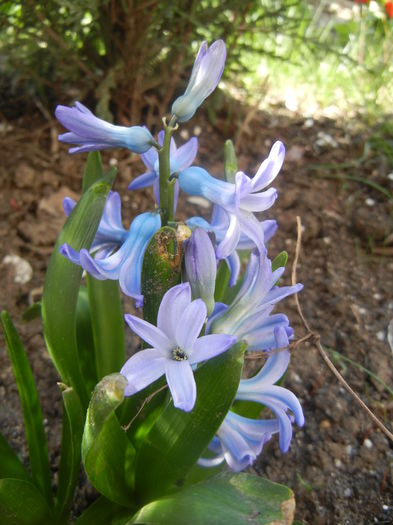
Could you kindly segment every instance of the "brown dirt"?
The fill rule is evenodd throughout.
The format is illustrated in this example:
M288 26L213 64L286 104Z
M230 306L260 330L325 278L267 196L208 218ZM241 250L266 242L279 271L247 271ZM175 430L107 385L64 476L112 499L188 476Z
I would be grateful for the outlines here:
M304 229L301 259L298 268L298 280L306 285L300 299L307 319L326 347L334 349L376 374L389 385L393 385L392 352L387 342L387 325L393 317L393 291L392 226L392 210L386 197L365 184L325 178L326 175L357 175L391 188L392 182L386 176L393 168L378 154L370 154L359 163L366 137L353 123L341 124L330 120L316 121L308 128L303 118L295 118L278 111L276 116L254 112L252 121L242 128L236 125L245 115L231 116L230 122L221 117L212 124L198 117L198 125L206 129L200 140L198 163L219 174L224 139L236 132L240 168L252 176L275 138L283 140L288 149L286 164L277 181L279 200L268 216L279 219L279 231L270 246L271 257L286 248L293 263L296 240L296 215L301 216ZM333 524L352 525L393 523L393 444L379 431L327 369L315 348L306 343L295 350L285 383L301 400L306 418L305 428L295 430L292 446L286 455L281 455L276 441L270 442L252 470L275 481L287 484L294 490L297 503L296 519L311 525ZM34 116L1 125L0 140L3 157L0 175L2 185L0 215L1 308L7 308L15 321L27 350L37 382L45 419L55 483L58 464L61 421L60 395L56 385L57 375L45 349L39 320L22 325L21 314L40 291L53 244L64 220L60 203L64 194L79 193L85 155L69 157L64 146L59 146L56 140L57 126ZM2 342L0 357L0 428L23 459L28 461L19 401L10 363ZM336 364L342 374L387 426L393 427L393 399L381 384L363 371L339 358ZM115 188L123 193L124 222L153 204L148 190L132 194L126 190L129 181L142 171L138 157L124 152L105 152L103 157L106 164L115 158L120 170ZM32 265L33 278L25 284L16 284L13 266L1 263L8 254L18 254ZM290 299L285 307L299 338L305 333L293 303ZM82 478L76 506L82 508L95 494ZM348 162L359 162L346 170L311 169L312 165ZM206 211L189 204L180 208L180 218ZM317 143L321 132L329 134L337 143L337 148ZM285 281L290 282L289 268Z

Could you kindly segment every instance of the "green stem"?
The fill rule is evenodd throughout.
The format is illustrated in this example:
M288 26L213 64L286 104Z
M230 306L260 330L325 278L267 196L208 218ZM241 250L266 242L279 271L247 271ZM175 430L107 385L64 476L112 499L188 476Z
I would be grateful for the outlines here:
M164 128L165 132L163 145L161 149L158 153L159 155L159 175L160 197L160 205L162 226L166 226L169 221L173 221L174 185L169 181L170 173L170 144L173 131L177 130L176 118L172 117L168 126L166 123L166 119L163 119Z

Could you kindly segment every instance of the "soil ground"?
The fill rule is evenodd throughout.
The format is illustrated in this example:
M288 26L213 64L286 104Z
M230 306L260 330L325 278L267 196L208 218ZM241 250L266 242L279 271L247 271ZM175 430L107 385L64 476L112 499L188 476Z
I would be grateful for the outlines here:
M270 113L241 111L229 121L219 114L213 124L200 115L196 120L199 128L183 126L190 136L202 129L197 164L207 167L215 174L222 172L222 151L224 140L235 133L240 169L252 176L268 152L273 140L280 139L287 145L286 163L275 184L279 191L277 203L266 216L278 219L279 229L269 248L271 258L284 249L289 252L289 264L283 284L288 284L296 246L296 215L300 216L303 224L302 252L297 269L298 280L305 285L300 297L305 316L325 347L335 351L335 365L361 397L389 428L393 428L393 398L378 380L360 367L369 370L388 385L393 386L392 352L387 341L387 327L393 315L392 209L388 197L366 183L378 183L391 190L393 166L375 150L363 156L364 146L373 130L363 131L353 122L342 123L327 119L312 121L286 114L278 108ZM289 485L295 493L297 504L296 519L308 525L338 524L352 525L393 523L393 445L369 419L326 367L316 349L306 342L295 349L285 383L301 400L307 421L303 429L295 428L291 451L282 456L275 439L268 443L252 470L272 480ZM56 141L60 127L33 114L11 122L0 122L0 146L2 151L0 223L1 307L8 309L19 330L35 374L44 414L55 484L59 457L61 406L56 373L45 349L39 320L23 325L20 314L39 296L52 247L64 220L60 201L66 195L79 195L85 155L69 156L65 147ZM2 339L0 354L0 428L25 462L27 455L20 405L10 363ZM123 215L126 224L134 215L152 207L151 190L132 193L126 190L128 183L144 169L138 157L121 151L103 153L104 164L116 163L120 171L114 187L123 195ZM28 283L15 283L15 266L3 262L6 255L19 255L31 265L32 275ZM82 478L75 507L76 514L94 497L94 492ZM284 307L299 339L305 332L291 298ZM189 202L185 195L178 214L183 219L194 214L208 214L209 210ZM363 183L344 179L347 175L363 178ZM345 358L353 360L358 366L351 365Z

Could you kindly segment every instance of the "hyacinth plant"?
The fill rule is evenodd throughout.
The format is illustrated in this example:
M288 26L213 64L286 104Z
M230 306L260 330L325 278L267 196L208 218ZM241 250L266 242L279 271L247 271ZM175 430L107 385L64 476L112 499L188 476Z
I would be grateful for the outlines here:
M194 165L198 144L196 137L177 148L173 136L181 123L188 121L220 81L226 57L225 43L219 39L209 47L205 42L200 46L186 91L172 103L171 117L165 119L156 139L144 126L122 127L104 122L78 101L73 107L57 106L55 116L67 130L58 140L71 145L70 153L89 152L79 202L66 198L63 204L67 219L55 246L48 268L41 304L33 308L41 314L47 349L60 378L59 385L63 401L63 426L60 464L55 482L51 477L43 420L33 376L21 342L6 311L1 314L3 329L22 402L29 455L28 469L0 434L0 523L10 525L66 524L73 520L72 505L81 465L98 494L96 500L74 521L78 524L207 524L292 523L294 508L291 489L241 471L253 464L268 441L277 439L283 454L290 448L294 425L304 425L303 411L296 395L280 385L290 361L289 344L294 335L287 316L275 310L282 299L301 290L302 285L280 286L287 258L285 251L271 261L266 248L278 225L255 214L271 208L278 194L270 185L280 171L285 158L285 146L278 140L253 177L238 170L233 144L227 140L223 157L223 179L212 177L205 168ZM140 155L147 169L128 186L137 202L137 189L152 185L155 202L150 211L137 215L126 229L121 217L121 197L112 187L117 170L104 171L98 149L125 148ZM175 219L179 191L205 198L213 204L211 218L191 217L184 223ZM125 348L125 330L140 336L142 349ZM244 365L247 354L261 357L257 371L251 374ZM121 294L134 301L134 312L123 312Z

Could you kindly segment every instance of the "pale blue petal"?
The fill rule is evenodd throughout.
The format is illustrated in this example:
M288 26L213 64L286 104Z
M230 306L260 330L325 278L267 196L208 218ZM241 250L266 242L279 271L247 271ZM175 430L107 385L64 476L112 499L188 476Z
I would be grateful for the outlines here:
M176 345L176 328L179 322L180 317L187 307L191 302L191 289L189 283L183 283L170 288L164 295L158 310L157 325L162 332L164 332L172 343Z
M249 194L245 196L240 199L240 207L244 210L252 212L261 212L266 210L270 208L274 203L278 195L277 190L273 188L269 188L269 189L263 192L254 194Z
M171 355L169 353L173 346L171 342L163 331L158 328L150 323L144 320L130 314L126 314L124 317L126 322L129 326L136 334L153 347L162 351L168 352L167 356Z
M228 266L230 271L230 275L229 286L231 287L235 285L239 276L241 267L241 262L238 254L235 249L226 259L226 262Z
M75 206L76 205L76 201L69 197L65 197L62 202L63 209L66 216L68 217Z
M129 184L128 189L131 190L142 189L140 188L150 187L154 183L157 178L157 174L153 171L149 171L137 177Z
M229 226L222 241L219 244L216 249L216 257L219 259L223 259L227 258L230 254L234 252L239 241L240 237L240 228L238 218L235 214L230 214Z
M160 350L154 349L147 349L138 352L131 357L124 365L120 371L121 374L125 376L128 382L124 392L125 396L129 396L143 389L155 381L165 373L165 365L167 360L164 353Z
M67 244L65 243L59 247L59 253L75 264L80 265L80 256L79 252L76 251Z
M167 381L173 400L174 406L184 411L188 412L192 410L195 404L196 398L196 385L192 369L188 361L184 361L166 360L165 370Z
M285 155L285 147L282 142L276 141L273 146L271 150L267 159L262 163L255 176L252 180L253 186L253 191L259 191L269 185L275 178L281 169L284 161Z
M195 137L193 137L183 145L177 149L171 158L171 173L180 172L187 168L191 165L195 158L197 153L198 147L198 139Z
M206 304L200 299L196 299L189 304L178 319L176 329L176 341L179 347L187 353L192 351L195 342L201 331L207 316Z
M195 341L191 355L189 357L190 364L198 363L212 358L228 350L237 340L235 336L220 334L213 334L211 335L206 335L199 338Z
M154 172L155 163L157 162L158 158L158 153L155 147L151 148L141 155L141 158L146 167L148 168L149 172L153 171Z

